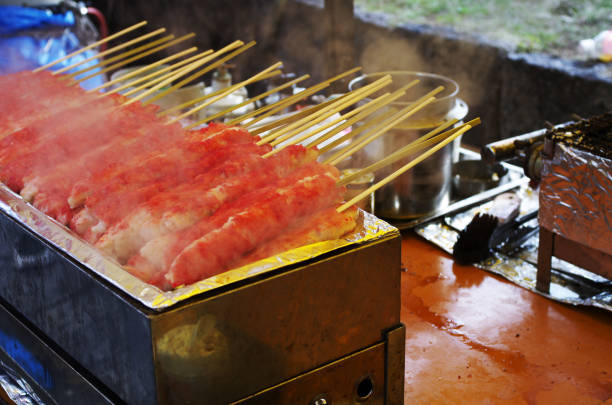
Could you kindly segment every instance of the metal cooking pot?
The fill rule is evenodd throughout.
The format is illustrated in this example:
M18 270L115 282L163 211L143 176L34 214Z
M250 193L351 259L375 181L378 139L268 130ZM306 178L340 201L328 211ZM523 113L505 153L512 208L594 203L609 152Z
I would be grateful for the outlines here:
M428 73L404 71L393 71L367 74L352 80L349 84L349 90L355 90L372 82L387 74L392 75L392 84L384 88L380 93L393 91L418 78L419 83L407 91L405 95L385 108L400 109L440 85L446 88L436 96L436 100L367 146L359 155L354 157L349 164L353 167L363 167L381 159L448 120L455 118L461 120L467 115L468 109L467 105L457 97L459 85L451 79L443 76ZM445 207L450 203L452 163L458 159L460 139L452 143L379 190L375 194L375 212L379 217L394 219L409 219L421 216ZM377 181L404 165L419 154L400 161L376 173ZM379 93L371 96L376 98Z

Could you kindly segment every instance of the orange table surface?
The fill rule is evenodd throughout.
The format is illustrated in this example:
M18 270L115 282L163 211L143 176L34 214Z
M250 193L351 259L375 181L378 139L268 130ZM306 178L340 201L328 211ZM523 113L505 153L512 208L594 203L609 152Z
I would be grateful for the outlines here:
M612 404L612 313L596 308L571 306L553 301L518 286L496 275L474 267L455 264L448 254L409 231L402 240L402 321L406 326L405 404L540 404L569 405Z

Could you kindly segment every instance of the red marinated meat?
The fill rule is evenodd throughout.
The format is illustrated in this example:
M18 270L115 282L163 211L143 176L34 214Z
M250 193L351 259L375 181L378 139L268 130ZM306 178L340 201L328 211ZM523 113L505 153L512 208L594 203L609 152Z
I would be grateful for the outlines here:
M267 159L263 159L257 155L248 154L227 162L220 166L198 177L192 182L156 196L135 210L100 239L97 246L122 262L126 260L147 242L160 238L167 234L187 228L201 219L210 215L219 207L251 191L260 189L289 174L297 168L316 159L316 153L299 146L292 146Z
M351 207L338 214L336 207L334 206L323 210L297 221L288 229L280 235L260 245L253 250L230 265L231 268L235 268L249 264L278 254L292 249L323 241L338 239L355 228L358 211L356 206Z
M96 190L86 201L87 215L93 218L98 229L97 233L91 235L89 240L95 242L102 232L125 217L139 205L153 197L181 184L189 183L200 174L205 173L228 160L234 159L246 154L256 153L262 154L270 150L268 146L258 146L252 143L225 146L213 152L202 154L202 159L182 165L176 165L174 160L170 160L157 167L148 164L143 166L141 170L136 171L132 177L124 183L114 184L115 188L105 187L101 190ZM83 225L74 227L82 233ZM179 170L170 170L174 168Z
M233 262L258 245L282 233L292 221L341 202L342 191L336 184L338 176L337 169L318 165L312 169L328 169L325 173L311 174L284 188L278 188L270 192L262 202L253 202L238 212L228 216L212 218L214 228L184 248L172 263L165 278L174 287L207 278L227 270Z
M3 149L3 153L0 157L0 179L16 191L20 190L28 179L47 173L68 160L75 159L119 138L138 136L139 131L146 130L147 126L137 125L133 120L138 117L128 108L118 108L108 104L114 101L109 99L105 108L81 114L73 110L68 116L56 117L51 121L42 122L23 130L31 139L22 141L15 139L15 143ZM177 139L182 132L179 126L163 126L153 121L148 123L148 126L157 129L155 136L159 138ZM5 139L22 138L28 138L17 133Z
M199 156L194 150L194 144L203 144L200 148L201 150L211 146L207 139L227 128L221 124L214 124L204 129L183 134L182 138L175 137L163 138L170 139L170 142L154 142L157 138L155 128L152 128L151 134L143 134L144 138L153 142L142 142L141 152L136 152L131 155L123 153L123 159L99 166L88 175L75 182L68 197L68 202L73 209L83 205L91 195L90 205L94 201L119 190L121 184L125 185L130 182L130 176L135 182L138 177L142 180L138 183L134 183L134 186L141 186L148 175L154 176L166 173L168 169L178 170L186 159L194 160ZM175 161L164 161L163 154L174 154ZM152 166L156 161L158 165L157 171ZM153 147L148 147L149 143L154 143ZM191 149L191 153L184 152Z
M150 278L156 277L157 273L167 271L174 260L190 243L227 224L242 219L257 217L259 213L266 212L271 223L265 224L266 218L260 218L258 226L256 221L245 221L244 226L254 225L256 229L251 229L260 239L267 230L275 232L284 226L282 221L287 221L289 216L296 219L327 204L332 204L340 200L341 191L335 184L337 173L335 168L312 163L300 168L293 173L269 185L246 194L230 203L225 205L211 216L203 219L193 226L182 231L169 234L151 241L140 250L140 254L130 259L129 264L150 274ZM180 284L189 282L179 272ZM239 244L245 239L239 238L235 242ZM299 195L303 200L299 201L294 198ZM237 246L232 242L232 247Z

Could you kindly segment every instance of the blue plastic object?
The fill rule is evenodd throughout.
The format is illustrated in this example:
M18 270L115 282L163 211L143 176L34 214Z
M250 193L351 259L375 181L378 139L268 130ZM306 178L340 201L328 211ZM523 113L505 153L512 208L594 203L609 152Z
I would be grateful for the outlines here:
M50 11L31 8L11 6L0 6L0 74L5 74L34 69L65 56L81 47L79 40L70 29L75 23L75 15L70 11L60 14L54 14ZM55 70L71 65L97 54L96 50L89 50L64 61L51 68ZM96 76L82 83L81 86L87 89L95 87L103 83L103 78ZM80 70L98 63L96 58L76 68ZM57 27L65 28L58 36ZM84 75L96 72L92 70ZM22 31L27 30L27 35Z
M14 6L0 6L0 35L5 35L14 33L25 30L48 27L69 27L74 26L75 22L74 14L70 11L60 14L54 14L49 10L44 10L33 8Z

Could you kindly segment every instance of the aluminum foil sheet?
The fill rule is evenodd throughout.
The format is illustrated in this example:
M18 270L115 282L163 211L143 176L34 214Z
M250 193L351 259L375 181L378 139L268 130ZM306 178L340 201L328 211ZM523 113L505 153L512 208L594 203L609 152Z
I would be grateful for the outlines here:
M540 225L549 230L566 238L594 248L612 256L612 160L566 145L555 143L553 159L544 159L542 178L540 189Z
M510 254L506 254L496 251L487 259L473 266L495 273L522 287L544 296L567 304L593 306L612 311L612 281L554 257L552 259L550 294L545 294L536 290L538 234L536 233L523 243L520 248ZM485 212L491 208L493 202L489 202L420 226L414 229L419 235L438 246L451 255L458 236L458 230L465 228L477 212ZM538 193L524 184L516 192L522 200L520 211L520 216L538 207ZM525 225L538 226L535 218Z
M28 383L14 370L5 363L0 360L0 387L4 390L11 401L18 405L44 405L44 403L37 395Z
M351 233L341 239L322 242L294 249L273 257L241 267L175 290L165 292L138 279L126 271L115 261L82 239L67 228L41 212L26 202L22 198L0 183L0 210L20 222L79 262L151 309L161 311L193 296L289 265L301 262L344 247L365 243L400 233L396 228L368 213L360 210L357 228Z

